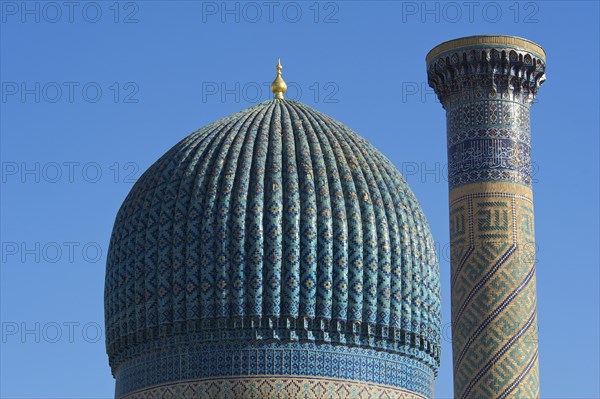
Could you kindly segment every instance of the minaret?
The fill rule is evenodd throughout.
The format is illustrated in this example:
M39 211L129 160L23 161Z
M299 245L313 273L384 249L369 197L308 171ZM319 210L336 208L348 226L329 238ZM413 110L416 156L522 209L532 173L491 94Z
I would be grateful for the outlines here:
M545 52L540 46L525 39L507 36L472 36L444 42L431 50L426 57L429 85L434 89L446 111L447 129L451 264L452 336L455 398L539 398L535 258L532 189L532 166L530 154L530 108L539 87L545 79Z

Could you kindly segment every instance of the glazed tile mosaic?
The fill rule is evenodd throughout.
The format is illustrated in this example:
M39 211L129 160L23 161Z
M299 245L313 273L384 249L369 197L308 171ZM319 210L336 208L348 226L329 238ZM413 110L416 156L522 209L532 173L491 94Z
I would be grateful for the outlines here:
M240 375L320 376L388 385L432 397L432 386L440 355L440 294L439 271L432 236L416 198L394 166L368 142L343 125L299 102L275 98L228 117L191 134L170 150L141 176L119 210L111 239L107 265L105 299L107 346L110 363L117 381L117 397L155 385L191 378L231 376L231 370ZM211 344L234 357L221 358L225 365L218 366L197 348ZM251 367L250 352L236 349L242 343L262 350L257 355L274 361ZM310 353L319 353L329 358L322 371L305 362ZM183 371L177 364L203 358ZM289 350L280 352L265 348L266 342ZM372 363L358 371L365 359ZM292 368L284 356L294 359Z
M206 380L211 377L254 376L289 376L322 377L332 379L361 381L379 385L409 387L413 391L430 398L433 391L432 383L434 375L432 368L416 360L381 351L328 344L302 343L275 343L251 342L235 344L211 344L181 345L133 359L119 368L116 374L117 382L116 390L117 396L122 396L149 386L184 381Z
M174 398L191 399L291 399L301 398L306 399L424 399L424 397L402 389L377 385L347 381L331 380L324 378L304 378L272 377L244 378L231 379L215 379L183 382L149 389L125 397L125 399L170 399Z
M463 184L482 181L511 181L529 185L531 181L530 137L528 124L529 118L529 108L522 104L499 100L482 100L475 103L469 103L455 107L447 111L448 129L448 178L450 189Z
M450 215L453 364L455 398L539 398L539 392L535 264L535 246L533 216L529 109L540 85L544 80L545 62L542 48L523 39L494 36L490 37L480 36L443 43L427 55L429 82L438 95L447 113L448 168L450 196Z

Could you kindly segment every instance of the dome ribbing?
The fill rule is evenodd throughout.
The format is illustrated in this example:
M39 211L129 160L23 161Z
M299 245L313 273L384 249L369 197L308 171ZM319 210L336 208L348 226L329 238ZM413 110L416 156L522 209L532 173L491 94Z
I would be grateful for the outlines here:
M299 102L279 99L266 101L200 129L177 144L147 170L132 189L118 212L110 243L106 274L105 307L107 349L114 374L133 358L168 348L194 344L247 345L291 342L356 347L376 350L418 361L435 373L439 364L440 324L439 271L429 227L414 195L394 166L373 146L344 125Z

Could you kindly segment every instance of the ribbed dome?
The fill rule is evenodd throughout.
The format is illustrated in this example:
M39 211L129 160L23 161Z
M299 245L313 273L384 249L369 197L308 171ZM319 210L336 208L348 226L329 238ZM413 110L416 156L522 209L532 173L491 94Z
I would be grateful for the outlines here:
M270 342L309 341L371 348L404 355L438 370L440 334L440 299L438 263L428 225L415 197L395 167L368 142L342 124L297 101L270 100L223 119L194 132L172 148L139 178L118 212L111 239L106 272L105 307L107 348L114 373L126 359L178 342Z

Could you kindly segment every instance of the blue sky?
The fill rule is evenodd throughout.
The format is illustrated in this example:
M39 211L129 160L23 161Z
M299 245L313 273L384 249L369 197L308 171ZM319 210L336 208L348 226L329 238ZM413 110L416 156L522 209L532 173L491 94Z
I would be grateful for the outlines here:
M532 110L532 143L537 247L540 366L542 398L600 398L599 341L599 7L597 2L536 1L518 2L413 2L409 1L283 2L138 1L128 2L0 2L1 158L1 375L1 398L110 398L115 387L105 356L103 328L103 285L107 246L116 211L137 177L172 145L199 127L270 97L267 85L274 79L277 56L281 56L289 96L331 115L371 141L402 171L422 204L439 247L442 274L444 325L450 322L445 113L426 83L425 54L441 41L474 34L506 34L524 37L543 45L548 55L547 79ZM436 391L437 398L452 398L451 343L447 327Z

